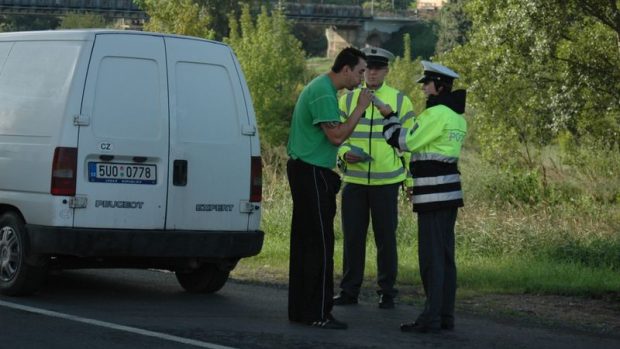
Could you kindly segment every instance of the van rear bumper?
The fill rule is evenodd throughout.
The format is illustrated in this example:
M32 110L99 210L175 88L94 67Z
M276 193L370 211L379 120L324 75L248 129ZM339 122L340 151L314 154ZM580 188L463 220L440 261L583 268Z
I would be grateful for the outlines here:
M114 256L133 257L193 257L216 258L242 258L256 255L261 251L264 235L262 231L209 231L127 230L54 227L34 225L26 225L30 244L30 252L36 254L59 255L68 255L82 257L110 257Z

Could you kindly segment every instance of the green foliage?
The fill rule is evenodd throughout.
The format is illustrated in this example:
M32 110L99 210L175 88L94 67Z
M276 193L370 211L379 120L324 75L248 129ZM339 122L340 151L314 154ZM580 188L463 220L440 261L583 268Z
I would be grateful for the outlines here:
M585 240L576 238L569 234L562 234L561 237L555 244L547 246L547 253L551 260L562 262L578 263L587 266L596 268L598 267L609 268L615 270L620 270L620 242L620 238L612 239L591 239Z
M87 13L83 14L75 13L69 13L63 17L58 29L74 29L97 28L105 28L107 25L106 21L104 17L93 13Z
M466 36L470 29L472 24L464 10L464 5L467 0L451 0L444 5L440 12L438 30L438 39L436 49L437 53L441 53L449 51L453 48L465 44L467 40Z
M259 0L238 0L234 1L224 0L134 0L134 2L147 12L151 18L151 22L147 23L145 29L155 31L169 32L218 40L223 40L228 34L229 25L227 17L231 14L238 14L243 4L253 5L253 8L257 9L259 4L264 2Z
M191 0L135 0L135 3L148 13L150 20L144 25L144 29L149 31L169 33L199 37L210 39L215 39L215 32L212 28L213 18L206 8Z
M321 57L315 57L306 59L306 65L308 77L308 80L313 78L321 74L323 74L331 70L331 68L334 62L333 58Z
M397 88L410 98L412 101L416 114L421 112L425 107L425 97L420 88L420 85L416 83L417 77L422 75L422 67L419 59L412 60L411 45L409 34L405 34L403 37L403 42L404 52L402 57L397 57L391 65L386 80L390 86Z
M386 11L393 10L392 4L392 0L373 0L371 1L367 1L362 4L362 7L366 9L372 9L375 11Z
M309 57L324 57L328 46L327 38L326 38L324 25L301 23L294 23L293 32L297 39L302 43L302 47Z
M264 6L255 23L251 16L249 6L244 6L240 19L230 18L230 37L224 40L232 46L237 55L247 80L253 100L262 139L266 143L274 145L281 145L286 142L290 125L290 120L297 96L302 86L305 73L305 57L300 43L291 32L291 25L280 11L275 11L270 15Z
M469 0L465 8L473 23L468 43L453 50L440 59L460 73L469 89L468 105L475 113L476 122L484 125L479 130L492 130L495 137L508 132L503 148L514 147L514 141L536 145L550 144L559 133L567 131L578 139L587 135L597 139L618 140L620 133L620 28L612 18L620 18L617 1L583 0L532 0L525 2L518 0ZM487 134L479 132L475 137L484 145Z
M60 18L56 16L46 15L0 15L0 32L24 31L39 30L47 30L54 29L60 24Z
M599 140L588 137L583 137L578 144L574 138L566 139L562 141L562 148L561 164L569 168L570 178L574 181L582 182L581 190L589 197L598 202L605 204L620 204L620 144L611 140Z
M408 45L410 45L412 49L410 53L412 58L421 57L424 59L428 59L435 54L435 47L437 43L437 24L433 21L418 22L412 25L403 27L397 32L392 34L391 38L381 46L389 50L396 55L399 56L404 54L403 39L405 35L409 35Z

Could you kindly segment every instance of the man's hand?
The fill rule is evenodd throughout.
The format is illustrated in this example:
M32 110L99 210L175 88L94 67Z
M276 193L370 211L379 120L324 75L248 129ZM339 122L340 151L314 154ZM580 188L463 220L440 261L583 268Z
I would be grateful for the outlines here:
M365 111L372 101L373 97L373 93L369 89L365 88L363 89L362 89L358 97L356 108L360 108L363 111Z
M344 160L348 163L357 163L363 160L364 159L356 155L351 151L347 151L344 156Z

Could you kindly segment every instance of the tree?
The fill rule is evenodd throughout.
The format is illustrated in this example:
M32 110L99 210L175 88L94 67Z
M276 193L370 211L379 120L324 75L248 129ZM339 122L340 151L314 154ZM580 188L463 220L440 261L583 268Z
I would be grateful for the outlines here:
M486 150L496 158L514 158L514 141L544 145L553 141L558 134L567 132L577 139L590 136L611 143L620 141L620 22L619 1L582 0L469 0L464 8L472 22L472 29L467 43L441 58L459 72L469 87L469 110L475 110L475 119L480 131L478 139Z
M58 29L69 29L92 28L105 28L107 25L106 21L104 17L96 14L90 13L81 14L75 13L70 13L63 17L59 26Z
M211 28L213 19L206 9L194 1L190 0L134 0L139 6L149 14L150 20L145 24L144 29L149 31L162 32L193 36L211 39L215 39L215 31Z
M405 34L411 39L407 44L411 46L412 58L421 57L427 59L435 54L435 48L437 43L436 22L432 21L423 21L402 28L391 36L393 37L384 43L383 47L398 55L403 53L402 39Z
M466 40L466 36L471 27L471 23L464 10L464 5L468 0L451 0L443 6L439 14L438 37L436 48L436 52L441 53L448 51L457 46L465 44Z
M280 11L274 11L270 16L265 6L254 23L252 19L249 6L245 5L243 9L239 21L232 16L229 20L230 26L230 36L224 40L235 50L245 74L253 100L259 127L263 138L268 144L279 145L285 144L288 134L292 112L305 75L305 56L300 43L291 32L291 25Z
M228 35L228 17L230 13L239 14L242 4L253 5L251 9L257 9L261 0L134 0L134 2L147 12L151 20L145 27L148 30L168 32L221 40Z
M362 4L362 7L366 9L371 9L375 11L388 11L393 10L392 4L392 0L373 0L371 1L367 1Z
M383 11L402 10L411 8L414 9L416 8L416 1L404 0L370 0L362 2L362 7L367 9L374 8L375 11ZM344 3L347 5L351 5L352 0L348 3Z
M420 113L425 107L425 97L420 88L419 84L416 83L417 77L422 75L422 67L419 59L412 60L412 56L411 41L408 33L403 36L404 53L402 57L397 57L391 65L386 80L390 86L397 88L410 98L413 104L415 113Z

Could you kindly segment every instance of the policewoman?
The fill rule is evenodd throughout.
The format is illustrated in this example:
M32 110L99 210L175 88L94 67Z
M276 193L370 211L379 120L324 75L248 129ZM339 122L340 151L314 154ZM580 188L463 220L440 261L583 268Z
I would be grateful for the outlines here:
M454 310L456 287L455 242L454 230L458 208L463 206L463 199L458 162L463 141L467 131L467 124L463 117L466 95L465 90L452 91L453 80L459 77L454 71L442 65L422 60L424 75L416 82L424 84L422 88L427 98L426 108L416 119L414 124L411 128L403 126L397 117L391 115L385 119L383 133L388 143L397 148L411 153L410 170L414 179L413 196L413 210L418 214L418 245L420 272L426 296L424 309L414 322L401 324L401 331L406 332L438 332L442 329L451 331L454 327Z
M377 278L380 309L389 309L394 307L394 301L397 291L394 287L396 281L398 264L396 240L396 231L398 220L398 193L407 176L408 153L402 154L386 142L382 134L383 126L383 117L377 108L376 103L384 103L391 106L399 116L399 123L406 125L413 124L412 102L402 92L386 84L384 80L389 71L388 64L394 57L390 51L376 47L367 47L361 50L366 54L367 62L364 86L351 91L340 98L339 104L343 121L358 104L359 94L365 89L371 90L377 99L366 109L365 117L360 120L351 136L340 148L338 152L344 183L341 205L343 233L344 237L343 276L340 286L341 291L334 299L334 305L345 305L357 303L364 275L367 232L371 219L377 251ZM413 184L410 178L409 188Z

